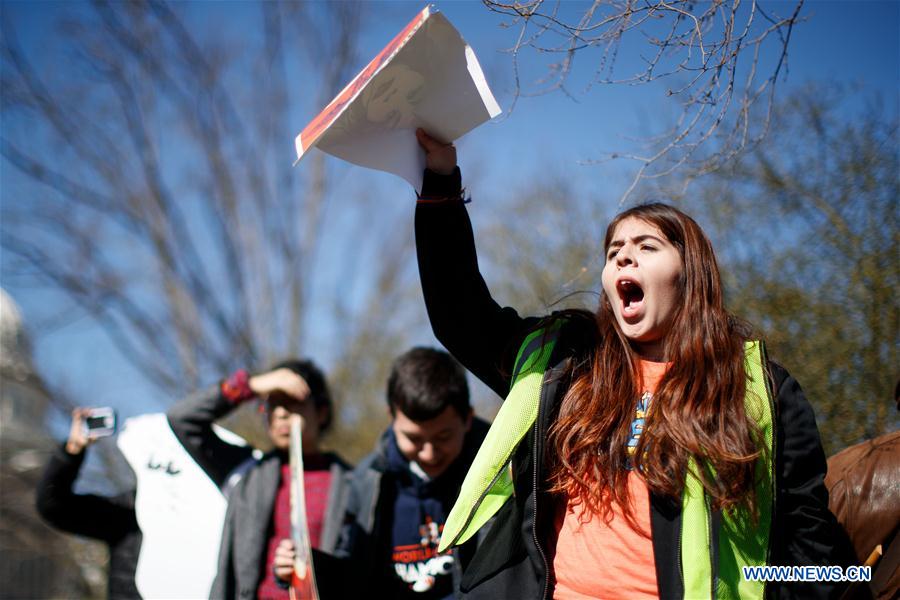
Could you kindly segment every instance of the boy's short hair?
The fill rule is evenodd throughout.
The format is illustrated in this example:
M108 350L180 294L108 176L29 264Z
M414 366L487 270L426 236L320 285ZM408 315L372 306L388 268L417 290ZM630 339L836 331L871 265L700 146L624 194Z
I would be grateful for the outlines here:
M397 409L413 421L422 422L438 417L448 406L452 406L463 419L467 418L471 411L469 391L464 370L459 363L446 352L426 347L415 347L400 356L394 361L388 381L387 390L387 400L392 416Z
M318 430L323 433L329 429L332 423L333 410L332 399L324 374L311 360L303 359L288 359L274 365L270 370L286 368L300 375L306 382L310 390L310 395L317 408L327 407L327 415Z

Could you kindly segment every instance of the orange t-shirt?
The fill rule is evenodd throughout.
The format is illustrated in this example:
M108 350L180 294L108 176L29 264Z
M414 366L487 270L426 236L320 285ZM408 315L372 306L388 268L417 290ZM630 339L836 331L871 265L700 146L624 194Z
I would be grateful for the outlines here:
M615 502L612 506L612 518L608 525L602 518L592 514L580 519L583 505L573 506L572 499L558 505L555 522L557 534L556 552L553 563L556 581L553 597L560 600L579 600L587 598L621 598L638 599L659 598L651 534L649 495L646 485L638 473L633 470L628 473L628 488L632 511L639 530L633 529L625 519L622 507ZM636 406L636 414L632 426L632 442L636 443L643 430L644 418L650 400L669 364L641 361L643 393Z

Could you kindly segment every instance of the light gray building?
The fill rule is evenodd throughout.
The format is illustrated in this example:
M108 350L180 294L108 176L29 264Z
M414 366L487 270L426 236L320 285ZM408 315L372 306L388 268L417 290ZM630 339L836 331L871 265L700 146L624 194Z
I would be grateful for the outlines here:
M48 435L46 423L51 397L32 364L30 347L19 309L6 292L0 289L0 598L96 598L105 595L105 548L102 544L59 533L42 522L35 509L34 491L50 453L57 443Z

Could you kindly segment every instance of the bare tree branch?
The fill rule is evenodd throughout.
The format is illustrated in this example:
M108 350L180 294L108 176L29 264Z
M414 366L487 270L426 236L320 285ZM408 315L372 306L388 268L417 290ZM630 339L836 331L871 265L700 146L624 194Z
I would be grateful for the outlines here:
M316 289L342 276L331 264L340 236L327 229L335 168L318 155L301 169L291 169L291 125L299 114L314 115L360 66L355 44L366 7L363 3L261 3L241 35L195 26L188 6L163 2L95 2L64 6L59 35L67 54L53 57L54 69L44 69L41 49L21 43L16 34L16 10L2 11L2 74L3 132L0 145L5 170L17 179L16 194L5 193L0 224L4 271L64 293L104 329L123 356L171 399L238 366L260 368L289 353L318 357L322 341L319 320L336 318L329 306L317 306ZM353 273L359 293L345 308L341 327L352 339L327 340L331 356L347 356L350 348L382 343L388 355L396 341L369 312L378 302L365 302L365 297L408 282L404 276L373 270ZM360 248L376 231L371 227L358 230ZM54 316L78 314L60 306Z
M642 85L667 82L663 93L680 103L680 115L670 133L643 141L643 152L612 152L584 162L590 164L623 158L636 163L637 169L619 204L623 203L643 180L670 176L676 169L688 171L694 177L713 171L749 146L756 144L767 132L769 127L753 128L757 134L749 137L751 108L761 100L768 105L761 118L768 124L777 80L786 64L791 34L805 0L793 2L786 17L763 11L760 1L721 0L699 3L687 0L596 0L583 10L563 2L482 0L490 10L510 17L507 26L520 28L518 39L512 48L515 88L511 111L521 96L560 91L574 97L568 82L575 79L575 56L594 60L594 76L585 91L595 84ZM542 56L562 55L559 61L548 64L547 76L534 83L534 89L523 88L519 66L526 51ZM640 56L642 66L635 69L619 65L621 50ZM623 76L617 74L626 68L633 69Z

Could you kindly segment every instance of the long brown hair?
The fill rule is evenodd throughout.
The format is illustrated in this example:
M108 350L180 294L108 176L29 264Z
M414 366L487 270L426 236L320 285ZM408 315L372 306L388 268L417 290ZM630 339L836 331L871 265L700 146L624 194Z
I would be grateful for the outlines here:
M745 375L743 343L749 334L749 327L726 312L718 265L710 242L694 219L672 206L656 203L634 207L616 216L607 228L604 249L608 248L618 223L633 217L653 225L678 249L682 262L681 301L664 342L665 355L672 363L658 386L631 462L652 492L679 499L690 456L701 466L701 479L715 509L731 510L740 507L755 513L754 482L754 460L759 456L758 431L744 409ZM635 523L628 499L627 474L629 459L626 448L640 388L640 359L618 326L609 299L604 292L593 320L597 343L589 358L572 367L572 382L561 405L559 415L550 431L550 491L565 495L607 520L611 519L611 502L622 505L627 521Z

